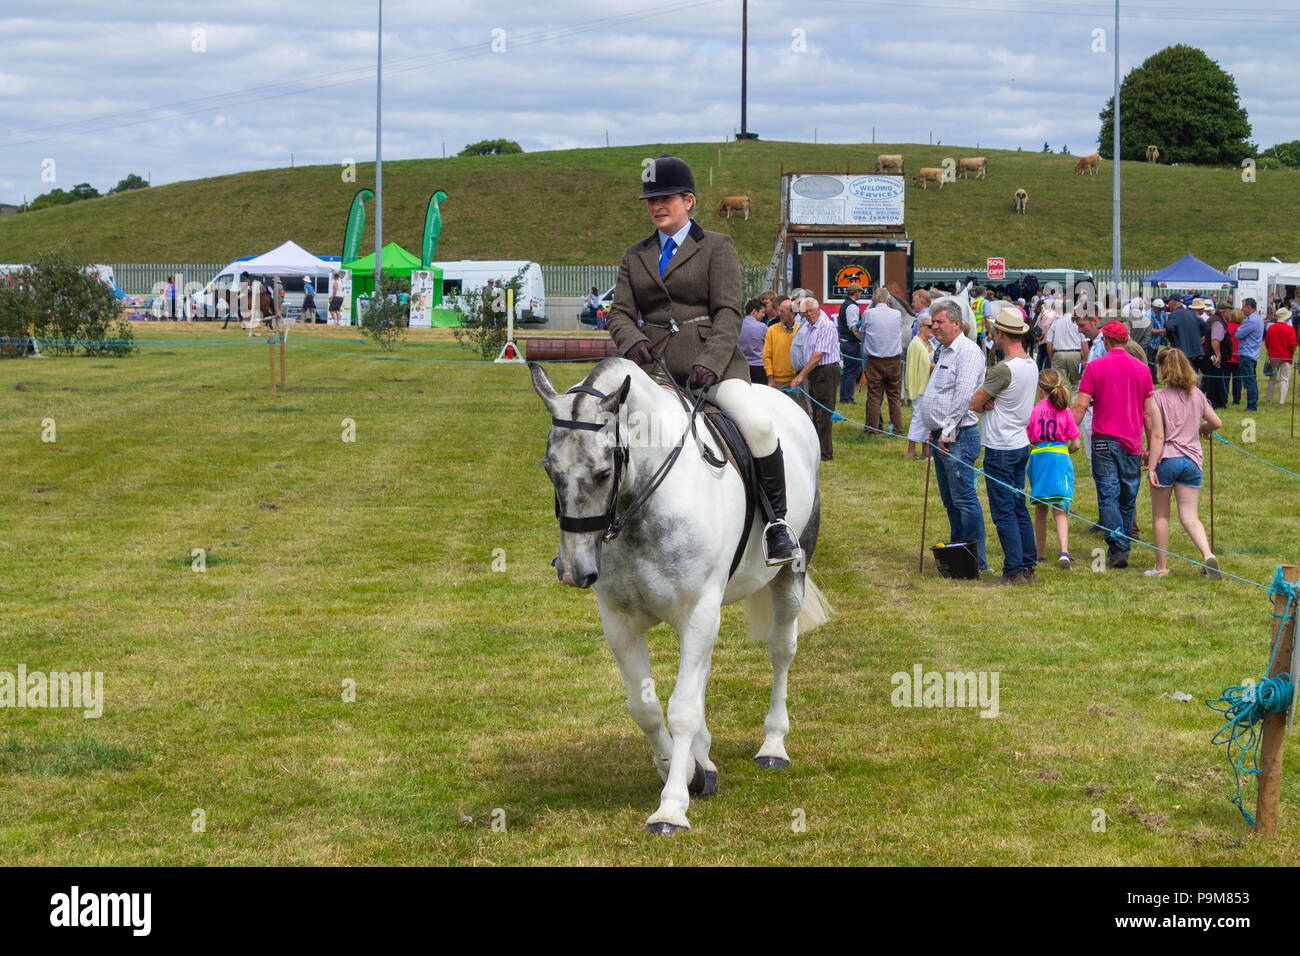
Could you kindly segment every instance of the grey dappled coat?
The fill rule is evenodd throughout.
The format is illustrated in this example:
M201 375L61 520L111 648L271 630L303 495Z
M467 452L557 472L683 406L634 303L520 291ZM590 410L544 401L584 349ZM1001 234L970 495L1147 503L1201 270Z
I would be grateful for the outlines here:
M741 276L737 253L730 235L704 230L692 219L688 235L674 255L662 279L659 274L660 249L657 232L628 248L621 263L607 327L620 353L625 354L638 340L652 344L664 334L670 317L676 320L680 330L657 349L675 378L683 382L696 364L712 370L720 380L731 378L750 379L746 361L736 345L741 328ZM635 323L638 311L647 324L639 329ZM704 321L684 323L700 316L710 317Z

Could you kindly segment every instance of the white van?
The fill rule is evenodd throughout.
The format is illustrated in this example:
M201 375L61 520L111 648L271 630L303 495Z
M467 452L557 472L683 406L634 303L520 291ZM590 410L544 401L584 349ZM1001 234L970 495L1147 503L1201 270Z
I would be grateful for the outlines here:
M540 324L546 323L544 278L540 265L527 260L493 261L460 260L448 262L433 262L434 266L443 270L443 291L444 301L467 292L485 287L489 278L501 282L512 279L520 270L524 270L522 286L516 302L516 322Z
M1284 271L1297 269L1297 264L1273 261L1246 261L1233 264L1226 270L1226 274L1237 281L1237 285L1232 291L1233 308L1240 308L1245 298L1253 298L1260 310L1266 310L1269 302L1270 287L1274 284L1274 276Z

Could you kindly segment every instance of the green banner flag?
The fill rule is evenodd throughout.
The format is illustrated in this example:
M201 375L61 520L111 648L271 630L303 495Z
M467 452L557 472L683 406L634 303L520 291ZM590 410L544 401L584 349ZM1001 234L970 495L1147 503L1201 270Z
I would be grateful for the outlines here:
M442 224L442 219L439 205L449 197L444 190L439 189L431 196L427 210L422 252L422 268L427 270L431 267Z
M370 189L362 188L357 192L352 201L345 232L342 254L342 263L349 263L357 258L365 222L365 216L364 205L375 195Z

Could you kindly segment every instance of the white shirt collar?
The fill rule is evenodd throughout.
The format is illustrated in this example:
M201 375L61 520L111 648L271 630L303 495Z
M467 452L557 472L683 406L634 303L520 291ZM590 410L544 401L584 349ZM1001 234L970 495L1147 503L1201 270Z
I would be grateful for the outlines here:
M690 229L691 221L689 218L687 224L670 237L660 230L657 230L657 234L659 246L662 251L667 239L670 238L674 239L676 249L680 249Z

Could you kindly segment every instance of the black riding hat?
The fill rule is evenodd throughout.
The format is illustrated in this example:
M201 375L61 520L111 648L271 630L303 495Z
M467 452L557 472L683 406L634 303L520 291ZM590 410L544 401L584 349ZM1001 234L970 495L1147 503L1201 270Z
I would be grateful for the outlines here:
M673 195L686 192L696 194L693 174L688 164L682 159L666 154L662 154L648 165L643 172L643 188L639 199Z

